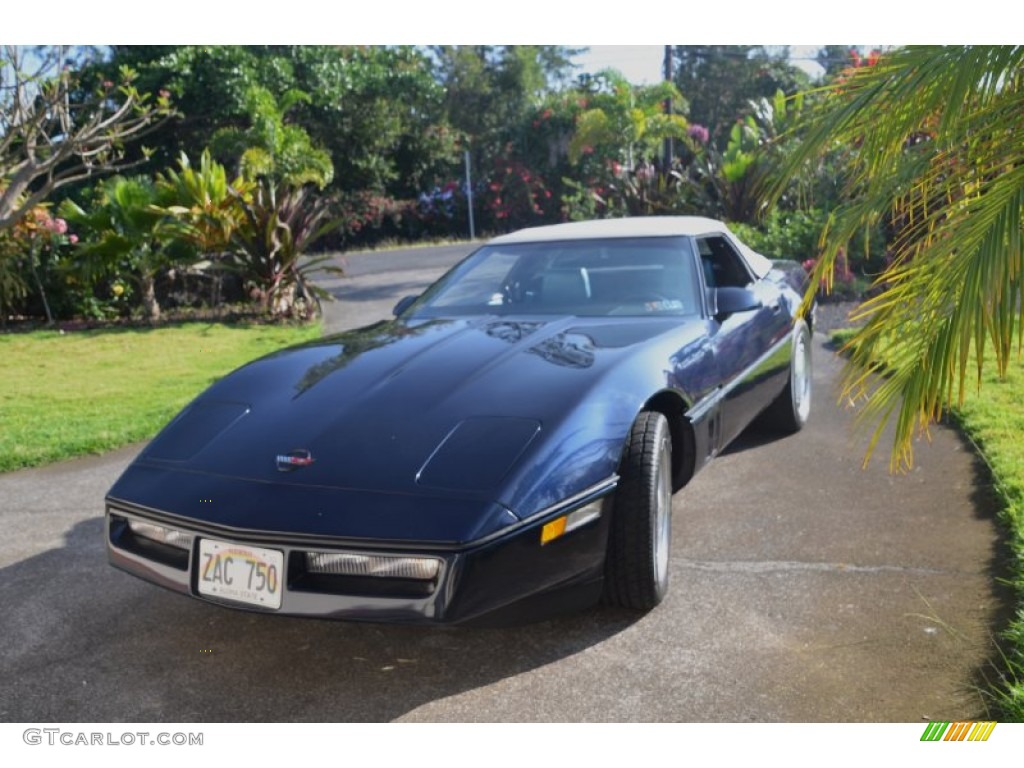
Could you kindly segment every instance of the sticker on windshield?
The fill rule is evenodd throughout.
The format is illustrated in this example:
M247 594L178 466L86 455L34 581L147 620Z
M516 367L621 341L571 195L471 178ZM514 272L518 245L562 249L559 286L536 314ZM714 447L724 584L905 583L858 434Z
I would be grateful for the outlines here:
M667 300L662 300L647 302L645 304L645 308L648 312L669 311L679 311L684 309L684 305L682 301L678 300Z

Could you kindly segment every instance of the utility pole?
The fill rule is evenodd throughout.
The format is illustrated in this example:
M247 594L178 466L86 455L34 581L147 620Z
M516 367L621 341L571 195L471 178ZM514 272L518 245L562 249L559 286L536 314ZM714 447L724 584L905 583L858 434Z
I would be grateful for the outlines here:
M475 239L475 233L472 186L470 164L470 153L468 149L464 152L465 171L466 179L466 190L468 210L469 235L471 240Z
M666 83L671 83L673 79L673 61L672 46L666 45L664 48L664 79ZM667 137L663 140L664 146L663 152L664 172L667 174L671 169L673 162L673 141L671 137ZM672 114L672 99L667 97L664 101L664 112L667 116Z

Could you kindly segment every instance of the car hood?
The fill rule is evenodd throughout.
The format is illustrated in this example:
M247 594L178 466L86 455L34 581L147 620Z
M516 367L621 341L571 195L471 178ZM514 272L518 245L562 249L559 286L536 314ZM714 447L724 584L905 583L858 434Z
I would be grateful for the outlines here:
M175 418L136 459L135 472L171 471L184 483L202 487L204 475L276 486L343 490L366 497L409 500L410 496L500 503L520 515L515 499L501 493L502 480L560 426L601 381L623 370L619 363L675 330L670 347L678 348L681 318L489 318L389 321L276 353L247 365L216 383ZM608 449L617 454L627 426Z

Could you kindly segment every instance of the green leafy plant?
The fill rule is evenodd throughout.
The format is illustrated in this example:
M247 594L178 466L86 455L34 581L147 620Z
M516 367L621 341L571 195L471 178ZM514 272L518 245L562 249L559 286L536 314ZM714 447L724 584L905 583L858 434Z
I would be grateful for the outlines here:
M23 250L21 245L10 232L0 231L0 326L5 326L9 315L18 303L28 295L28 286L20 268L20 256Z
M245 128L230 127L217 130L210 144L219 155L237 158L242 175L251 180L264 176L273 178L278 182L298 187L308 183L322 189L333 179L333 167L330 156L325 150L315 146L307 131L300 125L285 121L287 114L298 105L310 103L310 95L298 89L289 89L277 99L268 88L254 84L245 91L244 106L249 118L249 126Z
M100 278L112 279L115 290L119 279L129 279L137 284L144 313L148 321L160 320L161 312L155 289L158 272L171 264L195 260L195 250L175 236L167 224L167 216L157 205L157 190L152 180L142 176L128 178L116 176L98 185L95 199L88 212L72 200L64 200L59 211L82 232L82 238L77 251L80 270L90 281Z
M306 256L308 250L319 238L343 225L344 219L333 214L329 200L315 195L310 187L281 189L271 179L261 179L251 197L242 203L244 218L241 226L233 232L234 249L228 258L228 264L239 272L251 287L254 296L273 316L293 316L308 320L317 313L319 301L331 295L311 282L310 275L316 272L340 274L343 270L327 263L331 255Z
M201 254L208 255L226 251L231 245L233 232L244 222L243 202L251 195L254 184L239 177L230 183L224 166L214 161L208 149L203 151L198 168L193 167L187 155L183 153L179 159L179 170L169 169L156 176L156 187L159 210L172 218L164 224L170 234L193 245Z

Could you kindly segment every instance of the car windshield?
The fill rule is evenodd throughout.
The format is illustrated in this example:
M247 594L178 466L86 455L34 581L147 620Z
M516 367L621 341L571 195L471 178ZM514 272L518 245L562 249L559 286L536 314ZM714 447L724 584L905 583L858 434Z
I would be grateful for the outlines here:
M417 315L438 316L489 314L549 314L589 316L691 314L699 312L699 293L692 252L686 237L562 241L484 246L442 278L417 301L411 311Z

